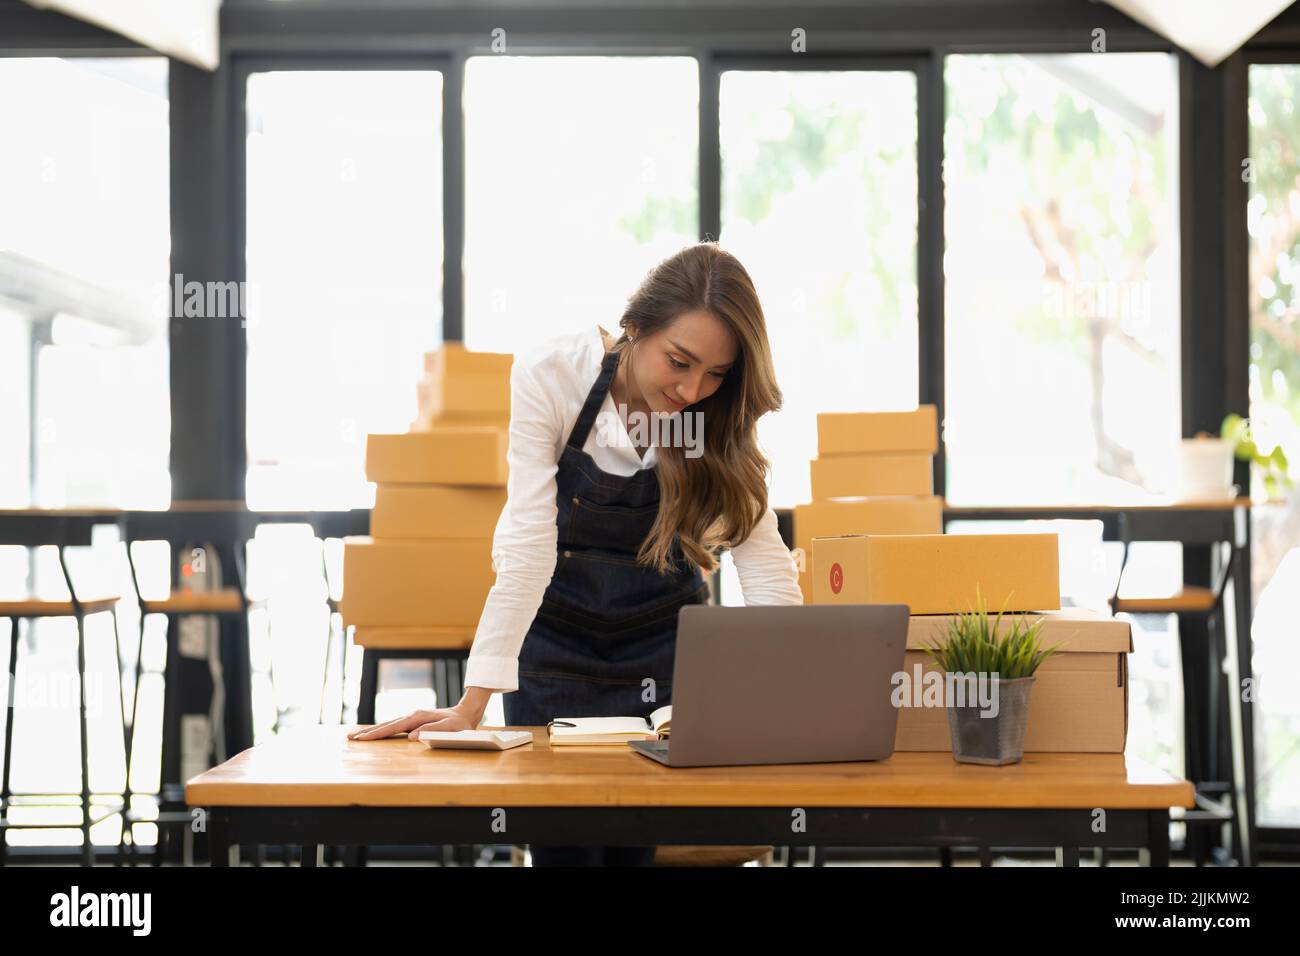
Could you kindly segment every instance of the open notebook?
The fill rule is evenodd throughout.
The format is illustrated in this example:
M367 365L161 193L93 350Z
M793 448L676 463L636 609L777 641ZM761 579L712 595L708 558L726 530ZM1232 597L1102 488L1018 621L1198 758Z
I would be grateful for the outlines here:
M549 741L552 746L569 745L616 744L620 745L632 740L668 739L670 731L671 705L666 705L655 710L647 717L557 717L548 725Z

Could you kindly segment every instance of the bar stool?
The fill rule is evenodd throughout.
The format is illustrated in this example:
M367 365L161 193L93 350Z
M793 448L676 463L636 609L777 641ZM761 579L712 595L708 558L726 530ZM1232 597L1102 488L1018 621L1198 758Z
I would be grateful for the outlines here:
M1196 807L1173 817L1187 825L1189 849L1199 845L1199 838L1193 834L1193 828L1230 827L1233 859L1242 860L1242 838L1233 807L1235 772L1230 759L1226 771L1227 780L1220 780L1218 755L1221 706L1232 691L1222 677L1222 667L1227 649L1227 617L1224 606L1224 591L1230 579L1237 550L1233 541L1218 542L1214 547L1221 570L1211 587L1186 584L1174 595L1147 597L1120 597L1119 592L1129 555L1130 542L1125 524L1120 525L1123 556L1114 592L1109 601L1112 613L1178 615L1180 644L1187 638L1182 623L1188 620L1204 621L1207 631L1208 687L1202 690L1187 666L1181 668L1185 727L1194 708L1205 706L1208 711L1205 723L1209 739L1203 742L1188 733L1185 747L1187 764L1194 788ZM1098 861L1105 866L1107 855L1103 847Z
M124 698L121 680L121 651L116 612L118 596L78 597L69 571L63 544L58 544L59 563L69 595L67 600L28 599L0 601L0 617L10 618L10 635L8 689L12 694L16 686L19 622L26 620L30 629L37 620L64 617L75 618L77 631L77 670L79 705L80 798L83 865L93 866L94 850L90 830L93 825L115 814L122 814L124 829L128 796L122 794L118 807L111 807L99 817L93 817L89 774L85 619L88 615L107 612L112 616L114 635L114 658L118 703L122 713L123 739L124 748L129 755ZM10 818L10 810L21 807L53 806L57 804L15 803L14 797L58 798L75 795L63 793L12 794L11 789L12 742L17 706L16 695L5 721L3 772L0 782L0 866L5 865L8 853L6 835L8 830L31 829L65 829L63 824L16 824ZM129 756L127 761L129 789Z
M321 696L317 723L325 724L325 705L329 691L329 671L334 640L334 623L338 619L341 644L339 659L339 709L337 722L341 724L346 722L347 675L350 629L341 619L339 598L335 597L327 557L327 541L324 534L317 532L321 539L321 574L324 582L328 617L322 669Z
M139 635L136 654L135 677L127 753L128 778L124 802L125 811L122 839L132 863L136 860L134 826L139 823L154 823L159 829L160 847L168 827L186 827L193 821L190 810L184 807L183 792L176 792L163 781L161 791L138 795L149 797L158 806L153 816L132 808L129 772L134 745L135 728L141 680L144 674L142 654L146 616L160 613L168 618L168 634L178 634L178 619L183 616L201 615L219 619L245 619L249 611L264 604L265 600L249 598L241 584L245 577L239 549L234 549L234 586L222 586L210 591L171 590L164 598L146 598L141 591L133 550L134 541L128 534L125 545L133 586L140 609ZM167 664L163 671L148 672L167 678ZM180 804L180 809L164 810L168 804ZM169 662L175 648L168 646Z
M309 519L314 533L321 543L321 571L328 613L322 672L321 693L318 722L325 723L325 703L329 690L329 667L334 639L334 623L338 617L342 645L340 654L339 677L339 704L338 723L346 723L347 701L347 682L349 649L352 645L349 628L341 619L339 598L335 596L335 583L330 574L328 558L328 542L332 539L342 539L350 535L366 535L369 531L369 510L353 510L346 512L313 512Z

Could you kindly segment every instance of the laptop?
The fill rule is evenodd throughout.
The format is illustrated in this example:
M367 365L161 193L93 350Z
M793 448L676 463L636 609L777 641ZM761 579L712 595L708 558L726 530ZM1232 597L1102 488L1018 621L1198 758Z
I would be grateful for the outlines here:
M898 712L891 702L894 675L903 669L909 614L908 605L783 605L734 607L687 604L679 613L672 690L671 740L628 741L637 752L671 767L688 767L879 760L892 756Z

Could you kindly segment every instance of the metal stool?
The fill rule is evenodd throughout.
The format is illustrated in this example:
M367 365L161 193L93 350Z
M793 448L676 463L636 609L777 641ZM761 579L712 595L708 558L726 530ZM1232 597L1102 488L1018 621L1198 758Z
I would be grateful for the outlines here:
M86 643L84 621L87 615L106 612L112 614L118 703L122 710L124 745L128 754L127 763L129 779L129 745L121 680L120 640L117 625L116 606L119 599L115 596L84 599L78 597L68 569L64 549L61 544L58 548L59 563L70 597L66 600L29 599L0 601L0 616L9 618L11 626L9 660L8 687L11 693L16 686L19 622L26 619L31 627L35 620L60 617L74 617L77 625L77 664L79 707L80 798L83 865L93 865L94 849L90 832L92 825L115 814L123 814L123 826L125 830L127 798L123 793L119 807L111 807L101 816L92 819L91 793L89 776L86 677ZM8 830L29 829L65 829L63 824L15 824L10 818L10 811L16 807L53 806L41 803L15 803L11 787L12 742L16 703L5 720L3 772L0 782L0 866L5 865L8 852L6 835ZM21 797L52 798L74 796L62 793L17 794Z
M1230 690L1222 679L1222 666L1227 649L1227 616L1224 609L1224 591L1231 577L1236 550L1232 542L1221 542L1216 548L1227 548L1227 558L1219 557L1222 569L1212 587L1185 585L1176 594L1156 597L1119 597L1120 584L1129 555L1130 540L1123 534L1123 557L1114 593L1109 600L1112 613L1178 615L1180 623L1189 618L1206 621L1208 637L1207 647L1209 684L1205 698L1209 739L1199 753L1205 755L1204 778L1194 781L1196 807L1173 817L1188 826L1188 844L1196 843L1191 828L1230 827L1232 859L1242 860L1242 835L1232 803L1235 790L1234 769L1229 761L1225 780L1219 780L1218 741L1221 702ZM1185 665L1182 671L1185 720L1189 707L1200 706L1199 694ZM1182 626L1178 631L1180 643L1186 639ZM1189 764L1200 763L1199 757L1193 757ZM1198 741L1189 741L1189 751ZM1230 862L1220 857L1216 862Z
M164 782L160 791L141 795L152 798L158 809L152 816L131 807L130 771L141 680L144 673L142 652L146 617L151 614L164 614L168 619L168 633L177 633L178 618L187 615L202 615L217 618L245 618L250 609L265 603L248 597L240 584L244 577L238 549L235 550L235 577L237 586L225 586L206 592L170 591L168 595L157 599L144 597L141 591L132 549L135 542L128 537L125 547L133 585L140 610L139 634L136 652L133 697L129 727L125 728L127 739L127 779L123 802L124 809L122 842L128 862L136 862L134 827L137 823L152 823L159 827L160 842L167 826L184 827L192 822L190 809L162 809L168 805L183 804L183 791ZM154 672L166 679L166 666L163 672Z

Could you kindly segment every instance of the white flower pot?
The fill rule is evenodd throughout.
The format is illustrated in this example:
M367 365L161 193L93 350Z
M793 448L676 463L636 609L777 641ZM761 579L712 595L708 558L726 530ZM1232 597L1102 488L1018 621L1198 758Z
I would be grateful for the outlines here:
M1234 460L1233 445L1222 438L1202 437L1181 440L1179 448L1179 461L1174 490L1175 497L1180 500L1218 500L1233 497L1237 491L1232 481Z

